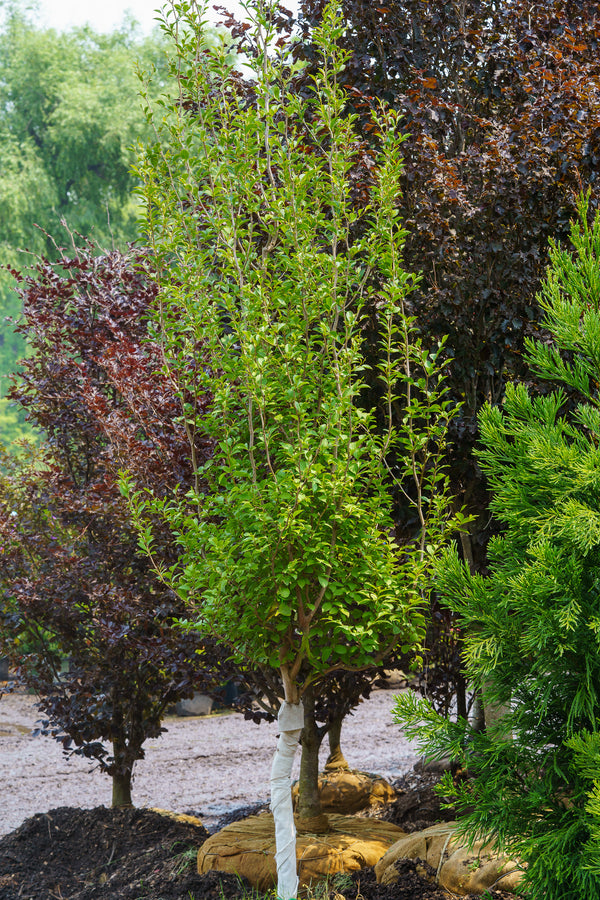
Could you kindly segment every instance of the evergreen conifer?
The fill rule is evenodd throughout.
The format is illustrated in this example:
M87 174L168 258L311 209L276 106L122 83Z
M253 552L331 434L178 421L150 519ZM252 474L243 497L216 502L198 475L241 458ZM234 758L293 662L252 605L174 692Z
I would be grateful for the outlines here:
M446 779L444 791L452 790L463 813L461 826L471 838L486 836L523 861L525 894L536 900L596 900L600 893L600 216L589 223L587 198L579 199L579 221L571 226L572 249L551 245L549 270L539 298L549 336L528 343L529 366L539 375L556 383L557 389L545 396L532 396L522 384L509 386L503 408L487 406L480 415L482 446L478 456L493 496L491 509L504 530L489 546L489 575L472 574L454 549L444 552L437 566L438 586L445 602L457 615L464 633L464 664L470 684L483 690L488 700L504 708L504 715L483 733L477 733L464 719L454 724L438 717L427 703L408 694L397 701L396 717L417 735L431 758L449 754L462 761L473 777L457 788Z

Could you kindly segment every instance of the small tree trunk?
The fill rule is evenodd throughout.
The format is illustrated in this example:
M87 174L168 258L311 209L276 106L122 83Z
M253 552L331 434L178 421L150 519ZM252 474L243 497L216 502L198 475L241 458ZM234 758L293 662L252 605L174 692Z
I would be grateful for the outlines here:
M322 833L328 830L328 819L322 812L319 790L318 778L319 774L319 753L322 737L317 726L315 718L315 703L314 690L312 686L306 689L304 696L304 726L302 732L302 751L300 768L299 789L297 812L297 830L312 833Z
M485 727L485 723L484 706L482 698L481 691L477 690L474 695L472 703L470 722L475 731L480 732L484 731Z
M113 740L113 755L115 762L115 770L112 774L112 808L131 807L132 805L131 791L132 773L132 764L126 763L127 755L126 743L122 740Z
M486 698L485 685L480 695L480 700L482 707L476 720L478 725L477 730L482 730L482 718L486 729L488 729L495 725L504 716L510 713L510 703L500 706L494 703L490 703ZM471 536L461 531L460 538L464 557L469 567L470 574L475 574L475 567ZM510 739L510 734L506 732L505 737Z
M456 681L456 691L457 713L457 719L467 719L468 712L467 709L467 700L466 683L462 673L458 673Z
M341 749L340 739L341 737L341 732L344 716L340 714L334 717L330 725L328 736L330 752L325 765L325 771L346 770L350 768Z
M510 703L503 704L493 703L489 701L486 695L486 689L487 685L484 685L482 691L482 702L484 714L485 727L486 731L497 727L504 717L509 715L511 711ZM509 729L503 727L498 730L498 736L503 740L512 740L512 735Z
M288 668L282 666L281 671L285 694L285 700L281 706L278 717L280 733L272 764L271 775L271 810L274 818L276 851L275 858L278 878L277 891L278 900L291 900L297 896L298 884L296 853L296 833L294 821L291 791L291 772L303 721L302 705L299 701L298 692L290 677Z
M112 776L112 808L132 807L131 787L132 775L131 769L124 773L114 773Z

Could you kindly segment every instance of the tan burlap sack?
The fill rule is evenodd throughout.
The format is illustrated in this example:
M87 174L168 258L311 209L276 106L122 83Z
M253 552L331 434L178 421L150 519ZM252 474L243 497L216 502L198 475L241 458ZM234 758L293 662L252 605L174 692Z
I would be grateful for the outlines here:
M404 833L398 826L372 819L349 816L329 815L330 829L326 834L299 834L297 838L298 873L301 887L339 872L350 872L376 863L388 849ZM198 870L201 874L213 870L235 873L246 877L254 887L262 891L270 889L276 883L274 828L272 814L264 813L229 825L206 840L198 852Z
M367 808L391 802L395 799L396 793L393 787L384 779L379 776L364 772L353 770L338 770L322 773L319 777L319 794L323 811L349 815ZM295 784L292 789L293 804L296 805L299 785Z
M394 864L397 860L405 858L414 859L419 858L425 861L437 871L440 886L456 894L481 893L493 885L508 892L517 891L522 876L514 861L498 854L488 845L478 841L470 851L461 845L461 839L455 836L455 822L436 825L422 831L400 838L386 853L375 866L376 878L381 883L393 883L397 878Z
M160 808L150 808L153 812L169 818L181 823L194 825L200 827L204 827L201 819L197 817L184 814L180 814Z

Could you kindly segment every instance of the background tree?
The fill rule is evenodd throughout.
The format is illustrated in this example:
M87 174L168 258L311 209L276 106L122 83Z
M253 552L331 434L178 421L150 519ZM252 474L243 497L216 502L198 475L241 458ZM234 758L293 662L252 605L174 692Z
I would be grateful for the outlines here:
M104 36L86 28L63 33L37 27L30 14L15 5L6 10L0 30L0 154L3 160L0 175L0 263L20 270L32 265L32 257L21 251L54 259L58 253L54 242L66 239L61 223L65 219L71 230L94 238L103 248L121 247L137 237L137 201L134 194L136 180L130 170L134 157L133 144L146 133L146 121L139 100L135 67L138 60L145 68L156 67L158 84L166 77L160 35L141 39L133 23ZM21 305L11 276L4 271L0 275L0 377L14 371L18 359L27 353L23 338L3 320L6 315L18 320ZM0 436L7 443L22 431L22 418L15 421L15 410L6 407L6 378L0 378Z
M162 585L141 553L116 481L124 455L138 486L150 486L159 497L179 488L187 490L193 477L189 447L191 436L197 463L210 457L213 444L199 433L192 437L181 413L181 400L160 372L161 348L149 339L148 316L157 291L144 269L141 254L96 256L91 246L70 257L62 254L56 265L44 261L23 283L24 322L21 327L34 351L12 393L47 440L37 459L6 465L1 484L0 527L3 538L1 576L3 615L0 635L3 651L17 661L20 678L39 695L39 709L48 718L44 730L63 740L66 748L98 761L113 780L113 806L131 804L131 776L135 762L144 757L143 741L161 734L165 709L177 699L227 680L233 669L214 645L182 632L175 622L185 609L177 596ZM172 536L164 529L160 533L163 565L176 561ZM63 659L69 658L69 671L60 672Z
M225 46L211 50L203 39L202 10L177 4L165 27L174 42L180 96L164 102L155 121L162 139L138 164L145 186L148 237L160 280L160 323L173 376L184 385L187 348L202 340L208 356L199 376L213 396L202 424L215 441L215 456L198 471L210 490L190 492L184 503L157 501L129 489L138 520L142 545L152 558L155 538L143 518L148 508L163 515L177 536L181 557L177 568L163 575L189 606L190 626L228 642L237 658L280 672L284 690L273 794L281 897L294 896L297 887L289 779L296 740L303 726L299 810L313 831L319 825L314 707L318 681L329 672L370 667L397 645L415 646L419 639L430 554L443 536L444 478L438 466L449 411L438 389L441 376L436 354L424 351L402 304L412 281L400 262L404 233L397 218L402 139L395 116L382 113L378 121L381 137L369 206L361 213L353 206L353 171L362 158L351 118L343 115L346 98L339 84L345 61L335 42L343 26L331 6L318 33L321 61L312 92L304 98L294 90L286 42L278 44L272 4L259 2L253 9L251 84L235 72ZM380 357L374 376L382 381L384 436L378 433L376 412L363 410L365 318L368 298L376 309ZM401 549L393 540L387 480L411 477L418 527ZM390 409L399 399L405 408L402 429L390 423ZM393 447L398 471L387 464Z
M106 35L85 28L63 33L37 28L25 15L15 10L7 16L0 37L0 132L10 165L3 172L6 210L2 218L2 241L12 247L31 249L52 257L56 251L50 235L59 233L63 217L73 231L92 236L102 246L122 245L137 235L135 189L136 181L130 170L134 157L133 144L146 133L146 124L137 96L136 62L156 69L159 83L166 77L160 36L140 39L134 23ZM17 193L9 187L21 187Z
M600 213L588 222L588 202L580 201L580 221L572 226L570 251L551 244L551 265L539 299L551 341L528 342L528 358L535 374L562 386L547 396L533 396L524 385L508 386L503 410L487 405L481 413L482 446L477 455L490 483L493 512L504 529L490 544L490 576L473 575L455 551L448 551L436 566L442 600L456 613L464 635L467 676L505 710L504 714L489 734L474 733L465 720L451 725L409 695L398 699L398 719L420 737L429 756L452 754L472 775L457 791L447 782L463 810L462 827L468 834L489 837L523 862L524 892L535 900L583 899L600 897L600 741L598 733L600 678L598 591L600 556L599 444L600 440L600 363L598 355L600 332ZM581 397L571 416L563 386Z

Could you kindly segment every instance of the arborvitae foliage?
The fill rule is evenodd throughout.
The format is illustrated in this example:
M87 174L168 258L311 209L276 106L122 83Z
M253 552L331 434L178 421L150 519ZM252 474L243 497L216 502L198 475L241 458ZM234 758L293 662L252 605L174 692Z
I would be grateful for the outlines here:
M138 546L126 505L117 487L118 471L126 460L136 484L163 496L194 483L189 436L198 459L206 460L212 453L212 442L200 434L190 435L182 411L181 400L160 370L161 351L148 332L148 315L157 290L143 269L141 254L95 257L90 247L62 256L56 266L44 261L22 285L24 331L33 349L11 394L47 440L37 458L16 463L6 459L0 489L1 587L4 614L0 628L0 644L18 666L22 681L37 692L47 731L64 740L66 748L99 761L103 770L113 776L113 803L129 803L133 764L144 756L144 740L162 733L161 721L168 705L213 681L224 656L207 642L200 648L197 636L182 634L175 621L184 608L177 596L162 585ZM159 558L165 566L174 561L172 536L162 529ZM224 681L232 672L226 666L219 676ZM68 671L61 673L61 662L68 658Z
M539 299L552 341L528 343L528 360L534 372L579 393L581 400L571 415L565 415L565 395L560 388L548 396L534 397L521 385L509 386L503 409L487 406L480 416L483 447L477 453L492 490L492 510L504 529L489 547L490 576L472 575L454 551L445 553L437 567L440 592L465 631L464 659L468 678L506 711L496 726L484 734L474 733L465 722L450 726L410 696L399 700L398 715L422 740L428 755L450 753L464 763L473 777L457 793L465 812L462 824L469 834L490 836L523 861L526 894L537 900L588 900L600 897L600 491L600 216L589 225L587 199L579 203L580 220L571 229L572 251L550 246L551 265Z

